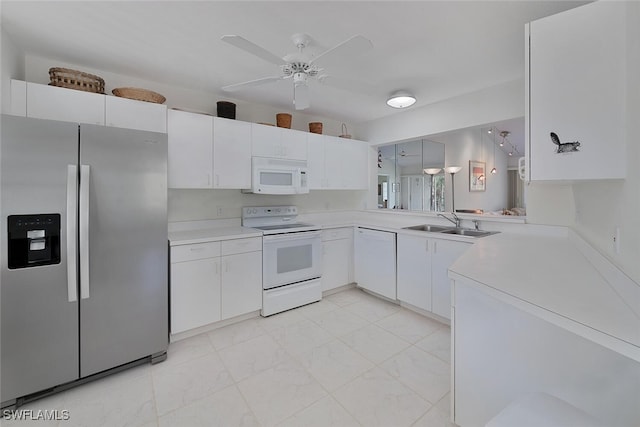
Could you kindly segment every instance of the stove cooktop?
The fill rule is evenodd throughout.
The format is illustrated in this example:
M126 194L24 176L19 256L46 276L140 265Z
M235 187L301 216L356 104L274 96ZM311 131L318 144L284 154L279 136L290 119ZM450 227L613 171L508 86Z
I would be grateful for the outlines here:
M292 224L280 224L276 225L256 226L251 227L254 228L266 231L271 230L278 230L282 229L283 230L295 228L299 228L314 227L310 224L302 223L296 223Z

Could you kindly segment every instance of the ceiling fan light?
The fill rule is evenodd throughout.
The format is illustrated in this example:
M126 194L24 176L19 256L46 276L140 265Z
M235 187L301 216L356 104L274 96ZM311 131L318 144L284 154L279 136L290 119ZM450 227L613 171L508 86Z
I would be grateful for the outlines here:
M387 101L387 105L391 107L400 109L408 107L412 105L416 102L416 98L407 92L403 91L399 91L392 94Z
M493 167L490 172L491 174L495 174L497 173L497 169L494 167Z

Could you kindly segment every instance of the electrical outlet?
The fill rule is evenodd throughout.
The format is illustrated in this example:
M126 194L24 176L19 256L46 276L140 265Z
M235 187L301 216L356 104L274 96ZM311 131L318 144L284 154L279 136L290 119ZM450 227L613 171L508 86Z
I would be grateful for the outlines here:
M217 211L216 214L218 217L223 216L223 208L221 207L217 207Z

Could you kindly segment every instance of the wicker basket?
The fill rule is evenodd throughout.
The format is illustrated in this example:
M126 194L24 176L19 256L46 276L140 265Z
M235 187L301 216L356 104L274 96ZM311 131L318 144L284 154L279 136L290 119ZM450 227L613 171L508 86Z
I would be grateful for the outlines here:
M278 113L277 115L276 113L276 118L277 126L280 127L290 129L291 127L292 115L287 113Z
M103 79L95 75L71 69L54 67L49 69L50 81L49 85L95 93L104 94L104 89L105 83Z
M323 123L321 122L313 122L309 123L309 130L311 133L322 134L323 127Z
M343 123L342 126L342 134L338 136L341 138L351 139L352 137L348 132L346 124Z
M163 104L166 100L164 96L155 92L148 90L139 88L128 87L116 88L111 91L116 96L131 99L142 101L150 102L159 104Z

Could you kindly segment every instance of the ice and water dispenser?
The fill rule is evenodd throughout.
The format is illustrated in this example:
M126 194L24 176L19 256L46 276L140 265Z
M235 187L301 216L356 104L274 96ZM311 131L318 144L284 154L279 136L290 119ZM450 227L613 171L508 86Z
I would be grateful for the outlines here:
M29 215L8 215L8 269L16 269L60 263L60 214L33 214Z

